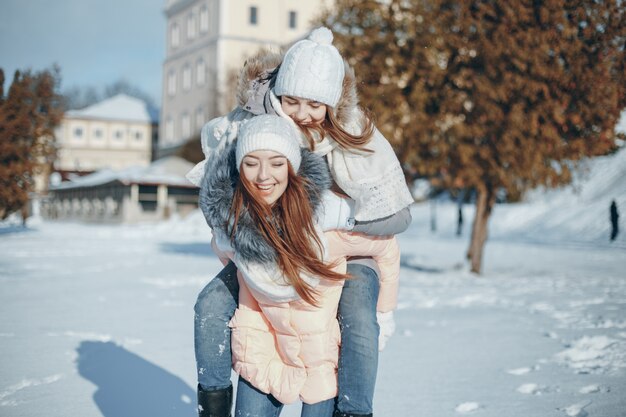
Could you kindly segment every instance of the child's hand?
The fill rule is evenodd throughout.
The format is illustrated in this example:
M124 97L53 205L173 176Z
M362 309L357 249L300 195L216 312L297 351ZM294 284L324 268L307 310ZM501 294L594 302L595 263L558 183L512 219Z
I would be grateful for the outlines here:
M393 311L383 313L381 312L376 312L378 324L380 328L379 337L379 351L381 351L385 348L386 344L390 337L394 334L395 330L395 322L394 318Z
M334 230L345 230L350 231L354 226L354 219L353 215L354 209L354 201L348 198L343 198L331 191L326 190L322 194L322 200L321 205L318 210L318 222L323 231Z

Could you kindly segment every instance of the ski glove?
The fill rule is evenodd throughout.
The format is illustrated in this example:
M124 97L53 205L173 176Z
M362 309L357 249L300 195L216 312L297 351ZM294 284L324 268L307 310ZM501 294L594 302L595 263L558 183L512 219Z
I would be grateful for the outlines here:
M393 311L387 312L377 312L376 315L380 330L379 333L379 351L383 351L389 338L394 334L395 330L395 322L394 318Z
M353 215L355 202L348 198L343 198L331 191L327 190L322 193L322 199L321 204L318 210L318 222L323 231L336 230L345 230L349 231L353 229L355 222Z

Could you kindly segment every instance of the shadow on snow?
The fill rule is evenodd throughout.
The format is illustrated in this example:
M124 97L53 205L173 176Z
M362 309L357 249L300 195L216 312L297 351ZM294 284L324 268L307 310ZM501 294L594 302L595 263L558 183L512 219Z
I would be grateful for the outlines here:
M160 247L163 252L178 254L183 254L199 256L215 256L213 252L209 243L179 243L165 242L161 243Z
M400 266L403 268L426 273L439 274L445 273L453 271L459 271L464 268L464 264L461 262L456 263L446 267L437 267L424 265L420 264L415 260L413 256L409 256L401 255Z
M11 224L9 225L4 225L0 224L0 236L4 235L21 233L32 232L36 230L29 227L24 227L20 225L15 225Z
M78 356L77 365L79 374L96 385L98 390L94 393L94 401L104 417L136 417L140 416L161 417L197 417L195 393L183 380L150 362L112 342L83 341L77 349Z

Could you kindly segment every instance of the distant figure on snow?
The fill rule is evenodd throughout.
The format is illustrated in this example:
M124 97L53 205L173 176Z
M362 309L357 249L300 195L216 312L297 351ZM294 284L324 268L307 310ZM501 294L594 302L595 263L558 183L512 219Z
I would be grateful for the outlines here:
M463 204L466 198L467 190L465 189L461 189L457 197L457 226L456 235L461 237L463 226Z
M617 207L616 202L617 201L613 200L610 206L610 213L611 229L611 233L610 240L613 241L615 240L619 232L619 225L618 223L619 215Z

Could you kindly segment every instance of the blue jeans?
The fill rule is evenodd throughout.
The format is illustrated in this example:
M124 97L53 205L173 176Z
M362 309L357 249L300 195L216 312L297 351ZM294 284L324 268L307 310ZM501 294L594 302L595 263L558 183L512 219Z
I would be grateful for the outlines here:
M340 300L338 316L341 331L342 343L339 359L337 409L343 413L368 414L373 412L372 404L378 363L378 337L379 329L376 317L376 309L379 287L377 274L370 268L357 264L348 264L348 273L354 277L345 283ZM206 391L230 386L231 364L230 329L227 324L232 317L237 306L238 294L238 284L234 264L229 263L199 294L195 307L194 329L195 333L195 349L199 383Z
M262 417L278 417L282 410L283 404L276 400L272 395L263 393L254 387L247 381L240 377L238 381L235 411L235 416ZM313 404L302 403L301 417L332 417L335 405L335 398L330 399Z
M342 340L338 368L338 391L337 408L340 412L355 414L368 414L373 413L373 400L378 364L378 345L379 327L376 316L376 308L379 290L379 283L377 273L370 268L359 264L349 264L347 272L354 277L345 282L340 300L338 314Z
M222 389L230 386L231 366L232 362L231 347L231 331L228 325L238 305L238 295L239 287L237 277L237 270L233 262L229 262L216 277L209 282L200 293L194 307L195 312L194 319L194 340L198 377L198 383L206 390L213 390Z

